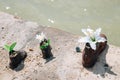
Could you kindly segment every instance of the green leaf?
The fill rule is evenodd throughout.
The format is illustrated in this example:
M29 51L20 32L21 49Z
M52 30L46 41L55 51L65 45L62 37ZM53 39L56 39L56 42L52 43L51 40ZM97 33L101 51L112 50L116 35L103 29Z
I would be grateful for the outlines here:
M50 39L48 39L48 45L50 45Z
M16 42L12 43L12 45L10 47L10 51L12 51L16 45Z
M50 39L48 39L48 40L45 44L40 46L40 49L44 49L48 47L49 44L50 46Z
M42 49L48 48L46 47L50 44L46 43L43 45L39 47Z
M4 47L4 49L7 49L5 50L10 51L10 46L6 44Z

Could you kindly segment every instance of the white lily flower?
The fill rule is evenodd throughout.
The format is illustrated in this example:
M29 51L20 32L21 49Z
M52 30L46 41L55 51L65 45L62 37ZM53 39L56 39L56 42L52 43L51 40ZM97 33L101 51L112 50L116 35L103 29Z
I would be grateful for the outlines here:
M80 39L79 38L79 42L82 42L89 43L92 49L95 50L96 50L96 43L99 42L105 42L106 40L106 39L100 36L101 28L96 29L96 31L93 30L89 28L87 29L82 29L82 32L87 36Z
M43 32L39 35L36 35L36 40L37 38L40 42L40 44L43 40L44 42L44 39L46 39L46 37L44 33Z

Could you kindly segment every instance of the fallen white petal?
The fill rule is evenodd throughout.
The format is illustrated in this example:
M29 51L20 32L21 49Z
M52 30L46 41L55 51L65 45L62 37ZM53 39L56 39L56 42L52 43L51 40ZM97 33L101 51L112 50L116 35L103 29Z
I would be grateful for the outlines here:
M85 11L87 11L86 7L84 10Z
M6 10L10 9L9 5L8 7L7 5Z
M48 1L54 2L54 0L50 0Z
M54 21L50 19L48 19L49 22L54 23Z

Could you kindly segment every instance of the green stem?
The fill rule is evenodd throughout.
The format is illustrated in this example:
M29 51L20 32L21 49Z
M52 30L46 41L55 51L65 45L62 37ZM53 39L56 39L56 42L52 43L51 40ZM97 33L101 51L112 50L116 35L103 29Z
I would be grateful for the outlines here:
M91 39L94 43L96 41L95 37L91 37Z

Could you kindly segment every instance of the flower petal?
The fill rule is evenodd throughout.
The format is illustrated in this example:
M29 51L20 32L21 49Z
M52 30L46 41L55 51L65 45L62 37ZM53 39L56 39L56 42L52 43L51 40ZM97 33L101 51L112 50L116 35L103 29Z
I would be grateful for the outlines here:
M101 30L101 28L100 28L96 29L97 30L93 33L97 36L100 36Z
M96 42L90 42L90 45L93 50L96 50Z
M106 40L106 39L102 37L98 39L97 42L105 42Z
M39 36L41 35L36 35L36 39L39 39Z
M88 28L87 27L87 31L91 34L93 34L94 31L92 29Z
M89 35L86 29L81 29L81 30L86 36L90 36Z
M41 35L43 38L46 38L45 34L42 32Z
M84 43L89 42L90 42L90 38L88 37L85 37L81 38L77 41L80 42L86 42Z
M37 38L40 42L44 40L46 37L42 31L41 35L36 35L36 40Z

